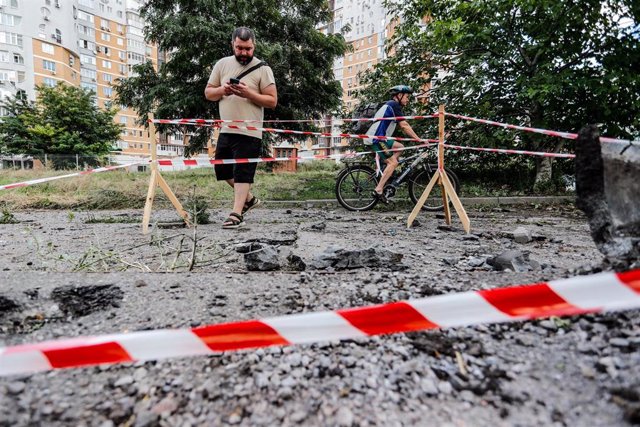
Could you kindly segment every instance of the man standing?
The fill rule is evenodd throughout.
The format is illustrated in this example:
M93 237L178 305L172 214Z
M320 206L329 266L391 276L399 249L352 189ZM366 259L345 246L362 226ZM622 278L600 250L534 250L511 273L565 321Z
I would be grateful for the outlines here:
M386 165L381 177L372 195L384 203L389 203L384 194L384 186L391 176L399 163L400 151L390 152L389 149L400 149L404 147L399 141L375 139L374 136L372 145L375 152L382 158ZM404 116L402 109L408 104L413 91L409 86L403 85L398 85L393 87L388 91L392 99L380 108L379 113L376 113L376 117L391 118ZM392 136L397 122L404 134L411 138L419 139L418 135L414 132L411 126L403 119L396 120L385 120L374 122L366 134L376 136Z
M255 35L248 27L238 27L232 34L231 43L234 55L220 59L215 65L210 76L205 92L206 99L210 101L219 101L220 118L224 120L251 120L250 126L262 127L264 115L264 108L275 108L277 104L277 91L273 74L271 68L253 56L255 47ZM218 181L225 180L234 190L234 199L233 210L221 227L233 229L244 225L244 214L259 205L261 201L250 193L257 165L256 163L239 163L241 164L215 165L215 172ZM215 159L257 158L261 155L262 131L227 128L223 126L218 138Z

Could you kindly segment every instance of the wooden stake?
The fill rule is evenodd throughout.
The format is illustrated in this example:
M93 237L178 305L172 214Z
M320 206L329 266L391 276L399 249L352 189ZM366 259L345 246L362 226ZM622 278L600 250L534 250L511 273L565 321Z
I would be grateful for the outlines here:
M186 225L189 227L192 225L188 214L183 208L181 204L160 173L157 161L157 147L155 126L153 122L149 122L149 129L151 140L150 144L151 164L151 173L150 182L144 208L142 227L143 234L149 233L149 225L151 212L157 186L161 188L179 214L184 220ZM153 120L153 114L148 114L149 120Z
M449 200L453 204L466 232L470 233L470 221L466 212L456 193L454 188L447 175L444 168L444 145L445 123L445 109L444 105L439 105L439 135L438 158L438 169L433 176L408 218L407 223L407 228L410 228L418 214L421 210L436 182L441 188L444 211L445 221L447 225L451 225L451 213L449 207Z

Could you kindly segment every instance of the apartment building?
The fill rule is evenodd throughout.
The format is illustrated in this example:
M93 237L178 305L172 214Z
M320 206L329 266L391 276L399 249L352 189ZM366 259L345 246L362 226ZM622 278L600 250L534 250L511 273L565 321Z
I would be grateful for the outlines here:
M326 34L343 33L347 42L351 48L343 57L338 58L334 61L333 70L335 78L341 83L343 91L342 100L343 111L348 112L353 110L358 104L356 96L357 90L362 88L361 75L385 57L384 45L386 41L392 34L393 27L381 0L330 0L329 5L332 12L332 20L318 29ZM317 144L312 145L318 154L332 154L339 153L348 143L348 139L337 137L330 138L319 138ZM335 117L327 117L321 124L324 132L336 134L342 132L343 122ZM342 32L348 25L349 31Z
M15 96L19 94L35 99L35 85L55 86L59 82L81 87L95 92L98 107L104 108L114 103L115 92L112 86L116 81L133 75L133 66L150 60L157 68L158 60L158 49L145 42L143 32L144 23L138 13L140 5L137 0L0 0L0 96ZM119 109L114 121L124 126L116 148L130 155L145 155L149 153L150 136L147 130L137 124L138 118L135 112L123 106L114 105ZM181 142L176 142L180 147L167 147L172 153L181 150ZM0 115L7 114L0 110Z

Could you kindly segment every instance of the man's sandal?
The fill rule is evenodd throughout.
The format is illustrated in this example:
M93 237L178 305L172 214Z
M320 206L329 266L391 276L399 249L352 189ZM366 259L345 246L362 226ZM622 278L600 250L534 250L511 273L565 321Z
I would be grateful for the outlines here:
M263 202L255 196L253 196L252 199L245 203L242 211L242 215L246 214L246 213L260 205Z
M222 228L225 229L236 229L244 225L243 216L234 212L232 212L224 223L223 222Z

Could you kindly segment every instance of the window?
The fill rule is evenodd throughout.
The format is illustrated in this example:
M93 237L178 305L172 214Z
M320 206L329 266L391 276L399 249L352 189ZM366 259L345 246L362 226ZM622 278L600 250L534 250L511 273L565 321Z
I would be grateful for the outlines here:
M9 26L15 26L20 24L21 17L0 12L0 24L6 25Z
M40 10L42 16L45 21L49 20L49 18L51 14L50 10L46 7L41 7Z
M42 51L45 53L53 55L55 50L53 45L46 43L43 42L42 45Z
M103 81L108 82L112 82L112 77L111 75L107 73L103 73L103 78L102 76Z
M129 39L128 38L127 43L129 47L134 48L138 50L142 50L145 49L146 46L144 42L139 41L137 40Z
M14 53L13 57L13 61L14 63L24 65L24 59L21 54L15 53Z
M124 40L122 38L118 37L116 41L117 43L117 45L122 46L124 45Z
M88 64L96 65L96 61L95 57L90 56L86 55L80 54L80 57L81 63Z
M94 23L94 15L90 14L87 13L82 11L78 11L77 15L78 19L84 20L89 22Z
M81 75L84 77L89 78L95 80L97 75L96 71L94 70L83 68L81 70Z
M136 62L144 62L145 59L143 55L138 54L134 52L129 52L128 54L128 58L133 61Z
M87 82L82 82L81 85L81 87L87 90L92 91L95 93L97 88L96 84L86 83Z
M94 0L80 0L78 1L80 6L85 6L90 8L94 8Z
M46 86L51 87L55 87L57 83L56 79L55 79L47 77L45 79L44 77L43 84Z
M95 50L95 43L91 42L87 40L81 40L80 44L83 48L91 50Z
M110 87L103 87L103 94L107 97L111 97L112 95L112 88Z
M106 41L110 41L111 37L109 33L103 32L101 35L101 40Z
M0 51L0 62L4 62L6 63L10 62L10 56L8 51Z
M143 31L139 28L138 28L130 26L128 28L128 32L134 35L137 35L142 37L144 36Z
M95 32L94 28L87 26L81 25L83 24L78 24L78 30L80 34L83 34L91 37L95 37Z
M102 59L102 64L103 68L110 69L111 69L112 64L111 61L103 60Z
M127 66L123 64L120 64L119 67L119 72L121 75L125 75L127 70Z
M125 61L126 57L125 51L119 51L118 56L121 61Z
M127 117L125 116L120 116L119 120L121 124L126 125L127 123Z
M23 46L23 39L21 34L14 33L8 32L0 32L0 43L15 45L21 47Z
M14 9L18 7L18 0L0 0L0 6L9 6Z
M56 63L52 61L47 60L43 60L43 67L46 71L47 70L54 72L56 71Z
M15 80L15 72L8 70L0 70L0 82Z

